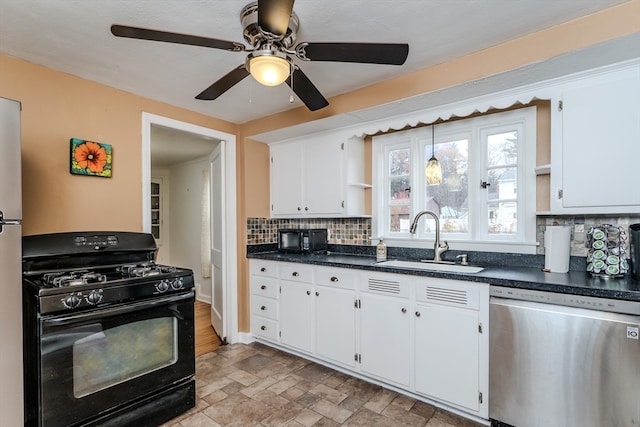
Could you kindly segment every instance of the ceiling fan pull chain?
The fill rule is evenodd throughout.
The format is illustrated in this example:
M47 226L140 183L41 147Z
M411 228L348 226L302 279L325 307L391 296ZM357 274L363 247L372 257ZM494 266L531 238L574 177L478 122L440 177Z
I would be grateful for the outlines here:
M292 103L294 102L294 95L293 97L294 89L293 91L294 83L293 73L294 69L293 64L291 64L290 67L290 82L291 80L290 89L290 93L289 102Z

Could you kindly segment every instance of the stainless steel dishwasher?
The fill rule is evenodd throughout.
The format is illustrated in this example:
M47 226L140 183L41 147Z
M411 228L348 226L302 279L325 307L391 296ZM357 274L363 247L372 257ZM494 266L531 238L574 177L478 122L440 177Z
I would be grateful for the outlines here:
M640 426L640 302L626 301L490 286L490 352L489 415L494 426L506 424L521 427L573 427Z

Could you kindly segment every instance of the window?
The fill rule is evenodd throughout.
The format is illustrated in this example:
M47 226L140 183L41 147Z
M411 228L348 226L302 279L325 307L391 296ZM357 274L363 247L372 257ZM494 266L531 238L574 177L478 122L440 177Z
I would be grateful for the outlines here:
M432 128L428 126L373 137L373 171L374 189L372 234L383 236L390 245L431 247L426 242L434 240L435 224L427 215L421 219L415 236L409 232L411 221L419 211L431 210L439 216L442 239L449 241L451 249L502 251L525 253L535 253L535 139L536 113L535 106L434 125L434 153L432 151ZM443 169L443 182L439 185L426 185L424 171L428 160L434 154Z

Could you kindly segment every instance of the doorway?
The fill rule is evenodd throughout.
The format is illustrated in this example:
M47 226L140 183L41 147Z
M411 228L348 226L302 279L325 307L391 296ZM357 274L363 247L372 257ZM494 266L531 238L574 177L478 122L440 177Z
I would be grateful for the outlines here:
M216 325L216 331L230 344L238 341L237 315L237 245L235 237L237 233L236 214L236 179L235 172L236 146L235 135L148 113L143 113L142 181L143 211L142 223L144 232L151 232L156 230L152 221L152 178L157 182L157 177L152 177L151 153L157 150L169 150L164 155L182 160L182 174L178 174L179 178L172 181L171 176L160 177L167 188L174 186L179 199L170 201L174 209L168 209L177 217L183 209L201 213L201 191L197 190L196 178L185 179L182 175L196 173L201 161L208 165L211 152L224 140L225 154L221 164L223 176L219 182L224 182L224 188L216 188L216 183L212 183L210 192L225 195L221 200L218 218L211 217L211 229L224 226L224 236L228 236L222 243L222 260L218 263L222 270L217 279L225 289L224 293L222 325ZM169 231L162 242L162 249L172 248L169 253L179 254L175 258L180 258L183 253L195 250L199 255L186 258L193 263L193 257L199 263L201 247L199 235L187 242L178 243L182 234ZM159 148L154 143L154 134L158 136L158 131L186 138L179 144L170 144ZM210 286L207 297L211 298L213 284L210 279L202 278L201 282L209 280ZM171 260L171 256L163 252L163 257ZM199 264L194 271L200 273ZM184 142L186 139L193 140L188 143ZM194 183L191 188L189 182Z

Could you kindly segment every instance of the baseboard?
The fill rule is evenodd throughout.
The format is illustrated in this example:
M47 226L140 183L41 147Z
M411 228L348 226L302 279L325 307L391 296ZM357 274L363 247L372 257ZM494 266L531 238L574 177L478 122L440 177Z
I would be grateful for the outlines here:
M196 291L196 299L199 301L209 304L211 304L211 296L203 295L202 296L201 289L201 284L197 284L195 285Z
M249 332L239 332L238 335L238 343L247 344L249 344L255 341L255 339L251 333Z

